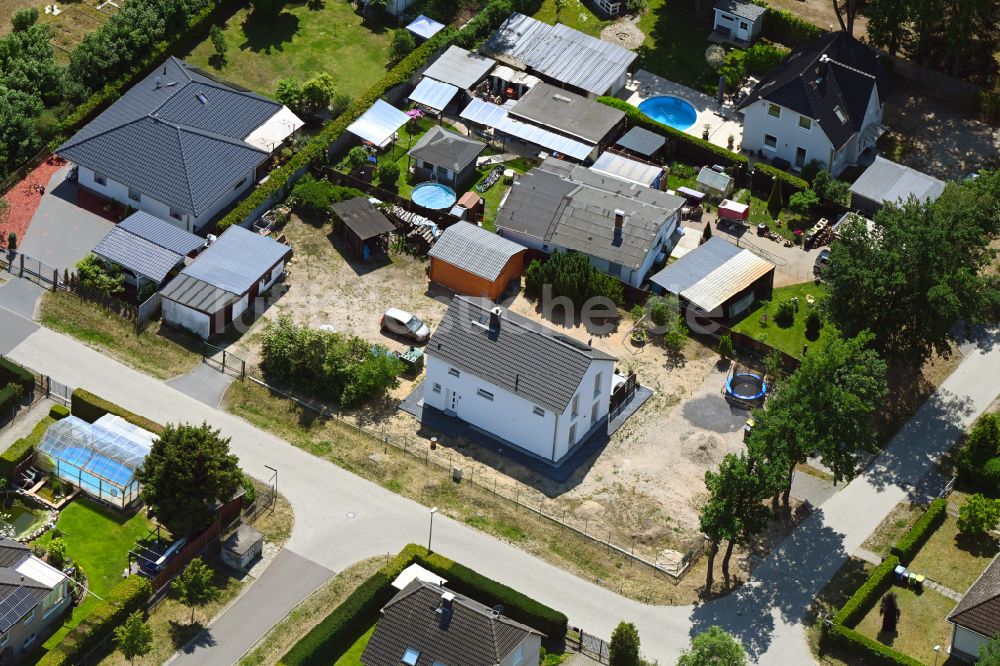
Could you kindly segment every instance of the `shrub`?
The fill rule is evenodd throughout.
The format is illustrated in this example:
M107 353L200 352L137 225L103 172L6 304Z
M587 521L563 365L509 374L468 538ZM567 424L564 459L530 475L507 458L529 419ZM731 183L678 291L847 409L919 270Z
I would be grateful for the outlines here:
M544 285L551 285L551 296L566 296L579 308L590 298L601 297L609 299L616 304L622 304L624 297L620 281L600 271L592 265L587 257L581 253L556 251L545 261L533 260L525 272L525 288L527 293L534 298L541 298L544 294Z
M812 185L813 189L819 192L821 188L816 184L815 180L819 173L825 172L823 163L815 159L813 159L808 161L802 169L800 173L801 178ZM826 177L830 177L828 173Z
M775 9L768 6L765 0L750 0L754 3L768 8L763 24L761 35L768 40L780 43L790 47L797 47L808 40L826 33L823 29L801 19L789 12Z
M774 320L777 325L783 328L787 328L793 326L796 310L795 303L790 299L786 299L777 304L774 316Z
M376 171L379 182L383 187L389 186L395 184L400 174L400 170L397 163L385 160L379 163Z
M852 626L863 618L891 585L895 567L900 564L899 558L894 555L890 555L875 569L869 578L848 600L834 616L834 623L842 625Z
M1000 455L987 461L983 466L981 473L981 479L983 487L987 489L994 496L1000 496Z
M789 200L789 207L795 212L801 215L808 215L819 203L819 198L813 190L807 189L792 194Z
M942 524L947 516L947 499L937 499L931 503L927 510L916 522L912 528L897 541L889 551L905 565L909 564L936 529Z
M619 623L613 632L609 646L609 666L640 666L642 662L639 655L640 645L640 639L638 631L633 623L627 623L623 621Z
M731 337L728 335L722 335L719 342L718 351L720 358L724 360L732 357L734 353L734 348Z
M48 556L50 564L54 567L61 570L64 566L67 554L67 549L65 540L61 538L54 538L46 545L46 552Z
M766 74L776 67L784 58L788 53L787 49L783 49L777 46L761 42L758 42L747 49L745 57L745 69L748 73L756 75L762 75Z
M783 203L780 179L774 179L771 191L767 201L767 209L772 218L778 218L783 207Z
M721 46L717 44L711 44L706 48L705 55L705 61L712 69L719 69L727 59L727 55L725 49Z
M76 268L80 284L84 287L108 296L114 296L124 291L124 276L120 266L115 264L110 265L93 255L88 255L77 263Z
M988 534L1000 521L1000 500L991 499L977 493L971 496L959 510L959 517L957 523L959 532L964 535L976 538L980 538Z
M15 384L9 384L0 390L0 418L5 418L11 410L15 408L19 402L22 395L21 388Z
M849 204L850 192L850 184L844 181L833 179L828 172L824 170L820 170L809 180L812 184L811 188L821 200L825 200L844 205ZM802 177L806 177L805 171Z
M329 207L333 202L334 185L325 179L317 179L308 173L298 181L292 191L291 197L293 206L298 212L311 217L325 217L328 213Z
M725 57L724 63L718 67L718 73L725 78L727 87L731 90L736 89L740 81L745 75L747 71L746 62L747 52L737 49L732 49Z
M50 417L56 420L60 420L66 417L70 416L70 409L60 404L56 404L51 407L49 414Z
M1000 489L995 482L995 477L992 481L984 474L988 462L1000 456L1000 412L992 412L982 416L976 421L957 456L957 465L960 477L965 481L985 489L991 486L994 492Z
M251 478L244 475L242 479L242 487L244 491L243 500L245 507L255 502L257 495L257 489Z
M11 383L16 383L20 385L24 394L28 394L34 390L35 382L33 373L25 368L5 358L0 358L0 386L5 386Z
M805 321L805 332L807 336L814 338L818 335L822 325L822 318L817 310L814 309L809 311Z
M806 189L810 186L806 181L778 168L768 164L758 163L754 167L754 171L771 178L780 180L783 194L790 197L790 193Z
M411 53L416 48L416 44L414 36L409 30L403 29L396 29L393 34L390 46L390 61L395 62L400 60Z
M11 480L15 467L34 453L34 443L39 441L50 423L44 418L36 425L28 436L14 441L0 456L0 478Z
M346 163L351 170L357 169L364 165L368 161L369 153L364 147L360 146L352 147L346 156Z
M71 414L85 421L92 423L106 414L112 414L120 417L129 422L153 433L158 434L164 430L163 426L149 419L127 410L120 406L93 394L79 387L71 395Z

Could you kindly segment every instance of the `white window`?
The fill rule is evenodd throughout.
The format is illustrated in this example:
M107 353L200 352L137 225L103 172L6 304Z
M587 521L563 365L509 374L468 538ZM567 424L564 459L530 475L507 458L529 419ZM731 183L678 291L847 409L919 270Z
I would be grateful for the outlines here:
M460 371L454 368L449 368L448 374L455 377L460 377L461 374Z
M170 207L169 211L169 215L170 217L175 219L180 220L182 219L182 213L176 209Z
M106 178L102 175L94 171L93 178L94 183L102 186L106 186Z
M812 124L812 119L803 115L799 115L799 127L807 131L811 130Z
M573 397L571 411L571 416L574 417L578 416L579 410L579 393Z
M766 134L764 136L764 146L771 149L776 149L777 139L774 135Z
M533 408L533 412L535 415L544 417L545 415L545 410L540 407L536 406Z
M603 376L603 372L598 372L595 377L594 386L594 398L601 394L601 387Z
M600 404L599 402L595 402L592 406L591 415L591 423L593 424L598 421Z
M483 389L477 389L477 395L490 401L494 401L494 394L490 392Z
M433 385L432 389L434 393L441 393L441 386L440 384L435 382Z
M571 447L575 443L576 439L576 425L577 424L573 423L570 428L568 438L568 443Z
M139 191L132 188L128 188L128 198L133 201L140 202L141 200L141 194Z
M775 104L769 103L767 109L767 113L772 117L776 118L780 118L781 112L781 107Z
M845 124L848 122L848 118L846 114L841 107L838 105L834 107L834 112L837 117L841 122Z
M415 666L420 655L420 651L412 647L408 647L405 651L402 658L402 663L408 666Z
M25 616L23 620L23 624L27 626L29 624L33 622L35 618L36 610L35 608L32 608L30 612Z

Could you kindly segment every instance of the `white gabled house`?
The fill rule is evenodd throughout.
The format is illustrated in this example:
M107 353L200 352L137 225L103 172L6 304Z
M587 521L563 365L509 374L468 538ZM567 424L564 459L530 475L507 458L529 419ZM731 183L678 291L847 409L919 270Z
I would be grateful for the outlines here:
M536 323L487 300L455 296L444 318L426 345L426 377L424 383L424 404L442 411L549 462L559 463L593 432L607 425L615 362L614 357L570 337Z
M877 140L886 130L882 123L885 104L892 85L889 76L879 63L877 52L842 32L834 32L811 40L790 53L788 57L760 81L739 106L744 115L742 147L780 165L784 162L796 172L814 159L835 175L851 164L855 164L864 152L874 147Z

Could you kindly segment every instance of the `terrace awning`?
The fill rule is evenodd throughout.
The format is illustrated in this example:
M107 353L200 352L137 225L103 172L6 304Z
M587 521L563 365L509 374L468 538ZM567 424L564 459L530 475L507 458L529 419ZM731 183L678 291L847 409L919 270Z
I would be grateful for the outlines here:
M357 120L348 126L347 130L360 138L381 148L391 142L396 131L409 120L409 116L383 100L379 99Z
M299 118L287 107L283 106L282 108L245 138L245 142L272 153L280 145L292 134L304 125L304 121Z
M498 131L536 145L581 161L585 160L591 153L592 147L533 125L509 118L508 109L479 99L473 99L460 115L464 119L468 120L472 123L491 127Z
M425 105L426 106L439 111L444 109L451 101L459 90L456 86L424 77L421 80L409 97L412 102Z

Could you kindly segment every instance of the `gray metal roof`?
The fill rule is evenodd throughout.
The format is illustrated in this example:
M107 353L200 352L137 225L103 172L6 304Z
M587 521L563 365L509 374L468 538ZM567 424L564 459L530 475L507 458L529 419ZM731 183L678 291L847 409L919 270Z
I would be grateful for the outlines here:
M614 145L647 157L653 155L664 146L666 142L666 138L660 135L640 127L633 127L623 136Z
M505 63L528 68L541 75L562 83L599 95L618 92L610 89L625 73L637 54L622 47L590 36L561 24L553 26L519 13L513 13L487 41L481 50Z
M143 211L137 211L118 224L117 228L122 229L164 248L185 256L204 247L205 239Z
M496 63L492 59L456 46L452 45L423 72L424 76L442 82L454 85L461 89L470 89L483 79Z
M231 303L240 300L241 296L217 287L185 274L181 273L174 278L160 291L161 297L178 303L192 309L208 314L212 314L221 310Z
M274 240L238 226L233 226L228 229L190 264L181 273L229 292L242 296L274 266L291 253L291 248Z
M228 193L268 157L268 152L244 142L245 138L282 109L282 105L254 93L215 81L205 73L172 56L128 91L111 106L56 150L58 154L184 213L198 216Z
M470 123L493 128L499 132L539 146L555 153L559 153L583 161L592 153L592 146L548 130L538 126L508 117L509 109L474 97L459 116Z
M366 197L355 197L355 198L333 204L331 208L335 215L362 241L395 231L395 227L380 210L375 207Z
M538 631L509 619L476 601L437 585L414 579L383 607L381 615L360 659L363 666L401 666L405 652L410 648L418 653L413 666L432 666L437 663L452 666L484 666L504 663L511 653L531 634L542 635ZM453 597L449 607L444 613L437 611L446 592Z
M850 188L851 193L877 203L889 202L894 204L906 202L912 195L922 202L936 200L944 190L946 184L938 179L903 165L891 161L879 156L872 165L867 168Z
M455 296L447 312L425 348L425 353L531 402L559 413L564 412L593 361L615 361L614 357L561 333L548 328L487 300ZM495 306L501 309L501 322L497 330L489 330L490 312Z
M543 126L552 128L560 132L595 145L599 143L624 119L625 115L622 111L545 83L540 83L529 90L510 110L509 115Z
M947 619L951 622L987 637L994 637L1000 630L1000 557L996 557L965 594Z
M422 104L436 110L443 110L448 105L458 92L458 88L452 84L440 82L427 77L423 77L414 90L410 93L409 98L411 102Z
M715 5L715 9L752 21L755 21L766 14L767 8L750 2L745 2L741 0L721 0Z
M650 281L660 286L670 293L678 294L682 291L697 284L712 272L739 254L742 250L733 244L719 238L712 237L705 243L671 263L650 278Z
M526 250L524 246L515 243L467 222L459 222L446 229L429 252L430 257L446 262L463 270L488 280L493 281L497 279L512 257Z
M663 174L663 168L610 152L603 152L589 168L593 171L647 187L652 187L654 182Z
M408 153L412 157L437 166L449 169L455 172L460 172L473 162L486 147L484 143L444 129L439 126L434 126L422 136Z
M115 227L94 247L93 254L133 272L159 283L163 281L171 270L184 262L184 256L155 244L120 227Z
M261 532L246 524L242 524L239 528L229 535L225 539L222 543L223 548L239 556L247 554L256 543L263 541L264 536Z

